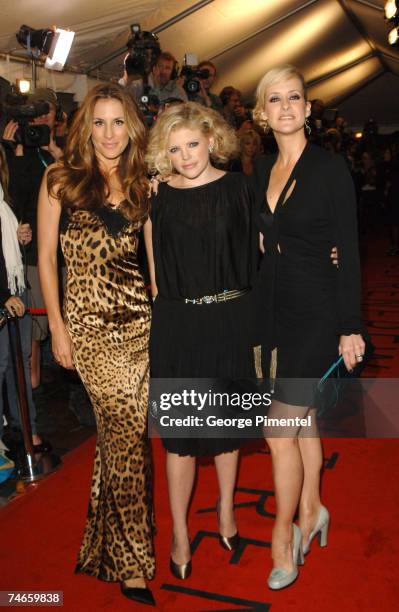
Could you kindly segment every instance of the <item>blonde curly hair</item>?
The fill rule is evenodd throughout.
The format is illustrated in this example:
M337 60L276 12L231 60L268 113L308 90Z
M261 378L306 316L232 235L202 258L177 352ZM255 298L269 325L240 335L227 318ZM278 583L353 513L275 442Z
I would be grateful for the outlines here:
M300 81L302 85L305 101L307 100L306 83L303 74L295 67L289 64L285 64L271 69L263 76L258 85L256 93L256 103L253 112L253 120L266 132L268 128L268 122L263 117L265 102L266 91L269 86L289 79L296 76Z
M198 129L204 134L214 140L213 148L210 154L211 160L224 163L236 155L239 149L238 141L235 131L223 118L218 112L193 102L171 106L162 113L155 123L150 132L149 143L146 156L149 172L153 174L159 173L162 177L170 175L174 171L173 166L168 156L167 143L171 132L181 128Z

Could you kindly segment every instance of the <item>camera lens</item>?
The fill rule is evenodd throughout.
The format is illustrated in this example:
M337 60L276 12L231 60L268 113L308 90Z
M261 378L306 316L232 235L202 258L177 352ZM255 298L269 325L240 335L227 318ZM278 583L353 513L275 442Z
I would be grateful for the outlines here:
M30 141L34 141L38 140L40 136L36 127L34 126L28 126L26 130L26 134Z
M196 93L198 92L200 88L199 84L197 80L188 80L186 84L187 91L190 93Z

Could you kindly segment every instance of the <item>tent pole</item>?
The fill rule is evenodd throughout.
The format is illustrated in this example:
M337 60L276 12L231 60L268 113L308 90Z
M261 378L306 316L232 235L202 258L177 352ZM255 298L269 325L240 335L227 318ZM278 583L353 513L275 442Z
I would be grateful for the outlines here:
M35 92L37 83L37 77L36 62L34 57L32 55L31 60L32 80L32 91Z
M369 7L375 10L377 10L381 12L384 12L384 8L374 3L367 0L353 0L358 3Z
M308 1L294 9L262 27L249 35L226 47L208 59L213 60L227 52L255 37L261 33L266 31L283 22L287 19L295 15L301 11L309 7L317 2L319 0L308 0Z
M385 72L382 67L378 72L372 75L368 78L362 82L349 92L343 95L342 97L338 96L332 99L332 104L337 105L341 104L348 99L354 95L358 93L367 86L382 76Z
M320 77L314 79L307 82L307 87L311 87L331 78L337 75L370 59L374 57L378 57L377 53L371 52L366 55L359 58L347 64L325 74Z

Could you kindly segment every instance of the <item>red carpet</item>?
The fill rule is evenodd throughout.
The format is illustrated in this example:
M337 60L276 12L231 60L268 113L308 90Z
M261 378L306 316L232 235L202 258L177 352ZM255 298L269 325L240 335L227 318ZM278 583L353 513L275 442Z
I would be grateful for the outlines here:
M399 502L399 440L329 440L325 442L326 464L323 485L324 500L332 515L329 544L326 549L320 549L316 541L295 585L281 592L271 592L265 587L269 567L268 548L273 520L268 516L274 509L269 455L258 452L243 456L236 499L238 523L246 546L237 564L217 543L215 512L198 514L198 510L214 507L216 499L215 472L212 465L201 466L198 485L191 513L190 531L193 539L203 537L193 557L193 574L187 582L178 581L169 574L168 564L170 525L163 465L163 452L158 440L155 445L157 534L157 577L151 584L158 603L157 609L167 612L196 612L208 610L263 610L315 612L357 611L396 610L399 599L399 582L397 574L397 561L399 553L399 528L397 522ZM93 439L66 456L63 468L24 496L12 502L0 512L0 590L60 590L64 592L64 611L80 611L150 609L132 603L122 597L116 584L108 584L72 572L85 518L93 451Z
M151 585L158 604L157 609L166 612L204 612L208 610L230 610L324 612L373 612L379 609L389 611L398 610L399 594L398 562L399 554L399 440L331 439L325 441L326 467L323 482L323 499L332 516L328 547L320 550L316 540L295 585L281 592L271 592L265 584L270 568L269 551L274 505L270 457L261 450L243 456L236 495L237 515L243 547L239 554L232 555L218 546L214 508L217 494L215 470L211 464L201 466L196 494L190 516L190 534L197 547L193 559L193 573L188 581L178 581L169 574L170 521L164 471L164 453L158 440L154 444L155 473L155 504L158 533L156 538L157 574ZM61 470L0 511L0 590L59 590L64 592L64 608L67 612L145 610L151 608L133 604L120 595L118 585L104 583L83 575L75 575L73 571L86 513L94 447L94 441L90 440L66 456ZM388 246L381 241L367 242L367 265L364 276L364 310L377 352L366 368L367 377L399 377L399 258L389 258L382 255Z

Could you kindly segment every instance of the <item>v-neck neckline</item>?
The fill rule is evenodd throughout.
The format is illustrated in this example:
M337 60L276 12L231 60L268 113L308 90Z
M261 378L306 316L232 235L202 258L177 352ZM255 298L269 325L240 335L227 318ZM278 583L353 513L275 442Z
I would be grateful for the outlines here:
M283 202L284 203L291 198L291 193L288 199L284 202L286 195L291 185L292 180L298 167L299 162L303 159L304 154L310 144L307 142L292 170L277 200L276 206L273 211L269 203L267 193L270 181L272 170L277 160L278 153L276 159L270 169L270 170L265 191L265 199L266 205L271 215L275 215L276 211L280 208Z

